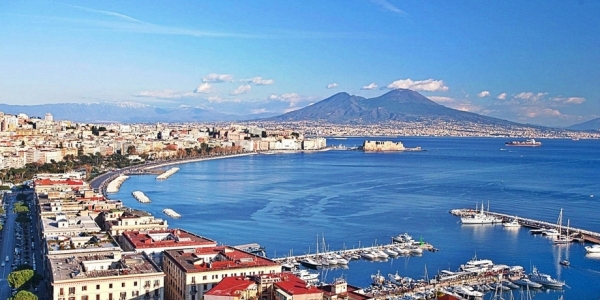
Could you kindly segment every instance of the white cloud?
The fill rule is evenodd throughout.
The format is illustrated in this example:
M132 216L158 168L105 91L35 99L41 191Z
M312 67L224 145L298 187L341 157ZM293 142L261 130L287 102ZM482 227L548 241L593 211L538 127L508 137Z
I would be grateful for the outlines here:
M507 96L507 93L502 93L500 94L496 97L498 100L505 100Z
M137 97L145 97L165 99L175 99L187 97L196 97L198 96L193 93L189 92L185 92L167 89L163 89L165 90L156 90L142 91L136 94L131 95Z
M212 89L211 85L208 83L202 83L192 92L197 93L209 93Z
M325 87L328 89L332 89L338 87L338 84L336 83L333 83L329 84Z
M477 97L481 98L486 97L490 95L490 92L486 90L484 91L483 91L477 94Z
M529 108L526 114L527 117L531 118L543 116L554 116L552 117L560 116L562 115L560 111L554 109L546 108Z
M258 109L252 109L250 110L251 114L255 114L268 113L272 111L270 111L265 108L260 108Z
M514 96L515 99L519 99L532 102L536 102L549 93L540 93L526 92L522 92Z
M221 97L217 96L211 96L207 98L208 101L212 103L215 102L215 103L219 103L223 102L223 99Z
M215 83L228 82L232 82L233 80L233 76L229 74L220 74L212 73L202 78L202 82L207 83Z
M430 79L413 81L413 80L409 78L407 79L403 79L397 80L387 85L387 89L408 89L416 91L426 91L433 92L442 91L446 91L449 89L445 84L444 86L443 80L438 80Z
M256 85L270 85L274 83L274 80L272 79L264 79L261 77L255 77L253 78L240 80L240 82L252 83Z
M381 7L382 8L395 13L405 15L403 14L407 14L405 12L394 5L385 0L371 0L371 2Z
M247 93L252 90L250 85L242 85L240 86L230 93L232 95L238 95Z
M455 99L450 97L440 96L430 96L429 99L435 102L442 103L450 103L455 101Z
M556 102L564 104L580 104L586 101L586 99L582 97L557 97L552 100L555 102Z
M372 90L377 88L379 86L375 83L369 83L371 84L362 87L361 90Z
M290 108L295 107L298 105L296 104L309 99L305 99L298 94L296 93L283 93L285 94L277 95L273 94L269 96L268 100L278 100L284 102L289 102L289 106ZM297 107L293 110L298 109Z

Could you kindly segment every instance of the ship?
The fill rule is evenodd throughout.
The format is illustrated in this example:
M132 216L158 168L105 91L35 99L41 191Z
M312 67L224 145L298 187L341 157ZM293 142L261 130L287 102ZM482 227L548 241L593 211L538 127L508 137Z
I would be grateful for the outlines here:
M512 146L531 147L535 147L540 146L543 144L541 142L537 141L534 139L528 139L524 141L513 141L507 142L506 141L505 146Z

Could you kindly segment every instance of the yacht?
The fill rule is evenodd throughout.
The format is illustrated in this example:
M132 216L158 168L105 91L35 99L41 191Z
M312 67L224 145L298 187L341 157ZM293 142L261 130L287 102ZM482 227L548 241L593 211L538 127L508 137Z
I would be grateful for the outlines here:
M397 235L399 236L392 237L392 241L396 243L411 243L413 242L413 238L408 233L405 233L401 234Z
M368 260L373 260L377 258L377 255L369 251L365 251L361 253L361 257Z
M482 203L480 211L472 215L468 216L461 217L461 223L464 224L492 224L497 223L502 221L493 216L489 215L487 215L484 211L484 207Z
M537 283L532 281L525 277L520 279L511 281L513 282L513 283L520 286L525 287L536 289L542 288L542 284Z
M600 244L595 244L591 246L585 246L586 252L589 253L600 253Z
M559 234L558 230L553 228L549 228L551 229L545 229L542 233L542 235L551 236L558 236Z
M374 250L375 254L376 252L377 258L383 259L385 259L389 258L389 255L384 252L380 250Z
M421 255L423 253L423 249L419 247L412 247L409 251L410 254L415 255Z
M387 248L382 251L384 252L390 256L394 257L399 255L399 253L391 249L387 249Z
M492 261L488 259L479 259L478 260L476 256L466 263L460 266L460 270L468 272L482 273L483 272L490 270L494 265Z
M308 271L304 269L300 269L302 270L296 270L291 273L293 274L302 280L306 282L313 282L318 281L319 274L317 273L311 273Z
M378 270L377 274L372 274L371 277L373 286L374 285L380 285L384 283L385 281L385 277L383 275L382 276Z
M301 260L300 261L301 264L307 267L316 269L317 268L321 266L321 263L316 261L309 257L307 257Z
M398 285L402 285L402 277L396 271L396 274L388 274L388 277L391 283Z
M506 227L516 228L517 227L521 227L521 225L518 221L518 217L517 219L516 215L512 221L503 223L503 226Z
M559 289L564 287L565 283L564 281L559 281L555 279L553 279L550 275L539 272L535 266L532 271L528 276L531 281L542 285L547 287Z

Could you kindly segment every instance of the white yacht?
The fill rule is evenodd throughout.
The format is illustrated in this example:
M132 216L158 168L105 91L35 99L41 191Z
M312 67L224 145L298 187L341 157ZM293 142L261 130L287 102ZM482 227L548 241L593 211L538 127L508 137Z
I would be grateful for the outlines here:
M503 223L503 226L506 227L516 228L521 227L521 225L518 221L518 217L517 219L516 215L512 221Z
M542 235L551 236L559 236L559 233L557 229L551 228L549 229L545 229L542 233Z
M309 257L306 257L302 259L301 258L300 263L303 265L310 268L316 268L321 266L321 263L316 261Z
M306 282L313 282L318 281L319 274L317 273L311 273L308 271L304 269L300 269L302 270L296 270L291 273Z
M412 247L409 251L410 254L415 255L421 255L423 253L423 249L419 247Z
M377 258L377 255L370 251L365 251L361 253L361 257L368 260L373 260Z
M475 257L469 261L459 267L463 271L469 272L480 273L490 270L494 265L492 261L488 259L477 259L477 257Z
M391 249L387 249L387 248L383 250L384 252L390 256L393 256L394 257L399 255L399 253Z
M468 216L461 217L461 223L464 224L492 224L497 223L502 221L497 218L493 216L485 214L483 203L480 210L480 211L475 213L475 214Z
M600 253L600 244L595 244L591 246L585 246L586 252L589 253Z

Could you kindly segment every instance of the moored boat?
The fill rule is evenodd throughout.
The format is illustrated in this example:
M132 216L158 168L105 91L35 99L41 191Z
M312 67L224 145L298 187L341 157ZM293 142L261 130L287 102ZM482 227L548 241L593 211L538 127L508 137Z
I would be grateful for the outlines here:
M536 289L542 288L542 284L537 283L532 281L525 277L520 279L515 280L511 281L515 284L520 286L525 287Z
M539 272L536 267L535 268L534 266L532 271L528 276L528 278L533 282L538 283L542 285L547 287L560 289L561 288L565 285L565 281L559 281L551 277L550 275Z
M591 246L585 246L586 252L589 253L600 253L600 244L595 244Z
M517 219L516 215L512 221L503 223L503 225L504 227L515 228L521 227L521 225L518 221L518 217Z

